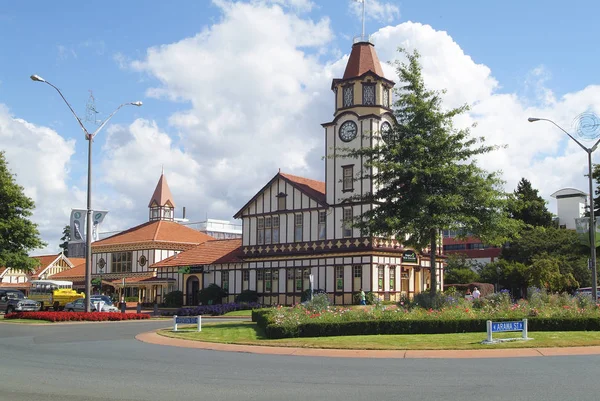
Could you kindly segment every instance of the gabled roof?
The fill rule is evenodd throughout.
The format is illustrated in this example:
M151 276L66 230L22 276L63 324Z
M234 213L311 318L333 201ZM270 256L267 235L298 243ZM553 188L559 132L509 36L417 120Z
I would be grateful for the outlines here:
M116 245L151 242L164 242L188 244L199 244L209 240L213 240L214 238L198 231L171 221L158 220L142 224L125 231L104 239L97 241L92 244L92 248L108 245Z
M385 78L380 62L374 48L374 45L368 42L358 42L353 45L343 77L343 79L346 79L358 77L369 71L370 71L380 77Z
M55 274L50 278L54 279L69 278L74 278L85 277L85 258L73 258L70 260L76 259L83 260L78 263L72 268Z
M241 261L242 249L242 239L227 239L225 240L214 240L205 242L195 247L163 260L152 265L151 268L158 268L182 266L205 265L219 263L233 263Z
M234 218L240 218L244 210L268 187L277 179L281 178L297 189L311 198L320 204L326 207L325 182L319 181L284 173L278 172L265 186L258 191L256 195L245 204L234 216Z
M68 259L62 254L55 254L53 255L46 255L34 256L31 258L37 259L40 263L40 265L33 274L31 278L37 278L50 266L60 258L64 258L67 263L71 265L72 263L68 261Z
M148 207L152 207L153 205L164 206L168 204L172 207L175 207L175 204L165 176L162 173L161 175L154 192L149 203Z

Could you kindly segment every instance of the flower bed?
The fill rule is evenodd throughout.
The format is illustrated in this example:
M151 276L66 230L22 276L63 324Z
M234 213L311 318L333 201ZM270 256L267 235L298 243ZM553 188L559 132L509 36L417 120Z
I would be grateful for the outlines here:
M48 312L41 311L37 312L18 312L6 314L3 319L21 319L44 320L52 322L79 321L112 321L135 320L149 319L149 315L143 314L127 314L115 312L104 313L96 312Z
M482 299L471 301L455 296L443 295L438 309L424 308L414 303L400 306L334 307L329 306L321 309L311 309L310 305L305 306L299 305L291 308L279 307L261 310L253 312L253 320L265 329L267 337L272 338L370 334L391 334L448 333L485 331L485 320L501 321L529 319L530 330L563 331L600 330L600 308L588 298L565 295L551 295L532 291L530 299L513 302L507 293L494 294Z
M251 310L261 308L261 305L257 303L226 303L228 304L203 305L191 308L190 307L177 309L177 311L170 315L185 316L193 316L204 315L217 316L222 315L229 312L241 310Z

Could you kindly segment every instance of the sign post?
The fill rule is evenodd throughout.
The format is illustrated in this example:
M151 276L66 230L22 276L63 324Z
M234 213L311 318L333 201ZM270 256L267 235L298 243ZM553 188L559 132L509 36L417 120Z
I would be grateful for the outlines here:
M499 342L511 341L520 340L532 340L528 336L527 319L523 319L522 321L493 322L489 319L486 323L487 329L487 338L481 343L486 344L491 344ZM493 332L510 332L513 331L522 331L522 337L520 338L499 339L493 340Z
M197 324L197 331L201 333L201 317L200 315L196 316L189 316L179 317L175 314L173 317L173 331L177 332L178 330L178 324Z

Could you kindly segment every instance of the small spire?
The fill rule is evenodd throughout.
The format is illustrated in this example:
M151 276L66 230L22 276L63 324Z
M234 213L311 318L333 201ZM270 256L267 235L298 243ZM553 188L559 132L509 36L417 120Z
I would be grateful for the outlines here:
M162 164L161 167L161 175L164 175L164 164Z

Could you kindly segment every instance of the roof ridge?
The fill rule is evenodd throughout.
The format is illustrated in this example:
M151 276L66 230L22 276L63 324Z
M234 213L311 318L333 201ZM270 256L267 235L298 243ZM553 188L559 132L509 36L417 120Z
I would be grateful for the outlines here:
M154 233L153 240L153 241L157 241L158 236L163 220L158 220L158 224L156 225L156 229Z

